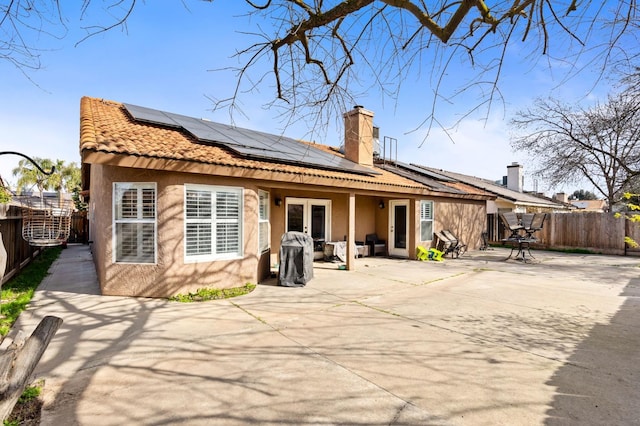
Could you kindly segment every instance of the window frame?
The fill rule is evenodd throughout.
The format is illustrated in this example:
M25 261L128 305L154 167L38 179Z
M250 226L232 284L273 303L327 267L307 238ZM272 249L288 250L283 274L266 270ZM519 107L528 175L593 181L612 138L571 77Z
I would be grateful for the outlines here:
M242 258L244 254L244 245L243 241L244 227L244 188L240 187L199 184L184 184L183 217L183 230L184 242L183 257L185 263L191 263L208 262L222 260L230 260ZM211 253L203 254L188 254L187 231L187 226L192 223L209 223L211 234ZM189 191L200 191L209 192L211 196L211 219L197 218L187 218L187 195ZM216 253L216 225L223 223L237 223L238 227L238 247L237 251L230 253ZM215 217L216 210L216 199L218 193L232 193L238 196L238 216L234 219L219 219Z
M421 241L433 241L434 225L434 219L435 215L434 209L435 205L434 201L430 200L420 200L420 210L419 214L420 222L420 235ZM426 240L422 240L423 234L423 227L426 223L430 224L431 228L430 238ZM429 214L430 212L430 217L423 218L423 206L427 206L425 205L430 205Z
M270 215L270 193L267 191L258 189L258 253L261 254L267 251L271 248L271 238ZM266 236L266 241L264 242L261 241L261 237L262 233L260 228L261 228L263 224L266 224L267 229ZM264 209L262 209L262 205L264 199ZM263 210L265 214L263 218L263 216Z
M112 187L112 262L118 264L127 264L156 265L158 252L157 243L157 216L158 194L156 182L113 182ZM144 262L133 260L118 260L118 246L119 242L118 233L119 224L137 224L141 225L153 223L153 259L149 262ZM122 203L119 195L130 189L136 189L136 218L122 217L120 207ZM146 189L152 189L154 198L153 201L153 218L144 217L144 197L142 191ZM137 245L136 248L138 260L142 255L141 251L143 246ZM138 229L137 234L138 239L141 237Z

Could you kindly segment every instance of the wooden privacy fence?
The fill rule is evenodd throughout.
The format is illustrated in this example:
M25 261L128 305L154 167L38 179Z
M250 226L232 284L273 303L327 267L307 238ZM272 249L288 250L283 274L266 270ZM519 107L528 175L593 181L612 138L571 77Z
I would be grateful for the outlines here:
M548 213L542 230L536 233L536 237L540 240L538 247L552 249L584 249L595 253L625 255L640 255L640 249L633 249L627 246L624 241L625 236L629 236L640 243L640 224L634 223L622 217L616 218L613 213L583 212L585 213ZM501 243L501 239L505 238L508 234L499 218L499 214L489 214L487 220L487 227L490 243Z
M11 205L4 209L0 218L0 231L7 254L7 262L3 282L7 282L11 278L25 266L29 263L29 261L39 253L40 248L31 246L23 239L22 234L23 217L21 209L17 206ZM73 243L88 243L88 222L86 212L74 212L71 219L71 230L68 242Z
M4 213L3 217L0 221L0 233L2 233L3 241L7 255L6 269L1 284L9 280L35 256L39 253L39 249L31 246L22 238L22 215L20 209L14 206L10 206Z

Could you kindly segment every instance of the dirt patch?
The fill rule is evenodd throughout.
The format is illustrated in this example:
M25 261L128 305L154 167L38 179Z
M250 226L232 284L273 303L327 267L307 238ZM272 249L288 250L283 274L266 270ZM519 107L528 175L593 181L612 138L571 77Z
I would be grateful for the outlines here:
M37 396L39 397L32 398L26 401L18 401L15 406L11 414L5 422L5 424L11 425L30 426L36 426L40 424L41 414L43 403L42 396Z

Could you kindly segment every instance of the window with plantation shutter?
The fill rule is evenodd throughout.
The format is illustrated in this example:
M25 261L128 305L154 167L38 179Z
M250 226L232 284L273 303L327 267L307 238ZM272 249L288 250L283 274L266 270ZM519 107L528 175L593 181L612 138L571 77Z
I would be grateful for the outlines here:
M237 257L242 255L242 189L199 185L185 185L185 257L187 261L212 260L223 258Z
M156 183L114 183L113 191L114 221L114 261L120 263L156 263Z
M422 200L420 204L420 225L421 241L431 241L433 238L433 202L431 201Z

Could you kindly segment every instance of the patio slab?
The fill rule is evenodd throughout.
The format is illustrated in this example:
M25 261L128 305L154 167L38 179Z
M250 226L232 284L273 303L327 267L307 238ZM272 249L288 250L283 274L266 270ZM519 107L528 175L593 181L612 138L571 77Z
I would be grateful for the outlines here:
M196 304L171 303L163 300L100 296L87 246L70 246L58 259L14 329L30 333L44 315L58 315L65 320L37 368L34 376L46 379L42 425L72 424L93 425L140 424L380 424L409 425L440 424L476 425L515 424L633 424L640 419L640 298L639 259L609 256L577 255L535 251L535 262L504 261L510 250L473 252L461 258L438 263L379 258L357 259L355 271L343 271L333 264L316 264L314 279L302 288L277 287L270 281L244 297Z

